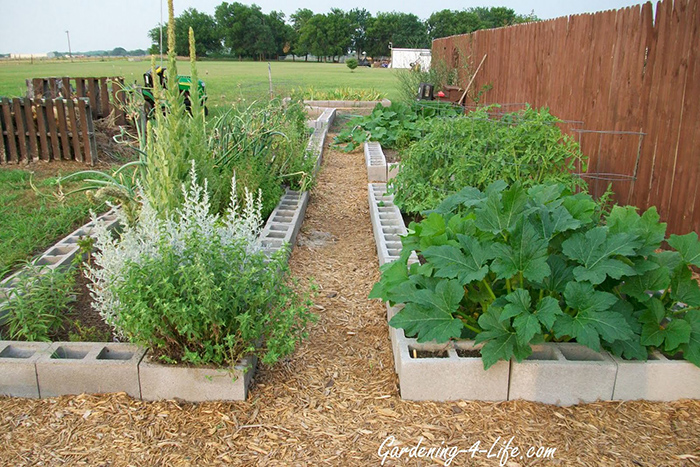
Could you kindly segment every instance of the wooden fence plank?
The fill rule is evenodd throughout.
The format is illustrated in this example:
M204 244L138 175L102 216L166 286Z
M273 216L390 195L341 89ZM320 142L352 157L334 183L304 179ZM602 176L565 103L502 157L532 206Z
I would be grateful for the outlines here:
M99 80L99 86L100 92L99 91L100 102L100 118L106 118L110 113L110 101L109 96L110 96L106 77L100 77Z
M71 98L72 91L70 83L70 77L63 77L62 80L62 94L65 99L67 99Z
M88 92L87 97L89 98L91 113L92 111L93 118L98 118L97 112L99 108L97 94L99 91L98 81L94 78L87 78L87 90Z
M15 136L15 131L12 116L12 106L11 101L7 98L2 98L2 108L6 129L8 159L8 162L19 162L19 160Z
M68 126L66 108L66 103L68 99L56 99L54 103L56 110L57 120L61 143L61 159L66 160L71 160L70 134Z
M46 105L46 117L49 135L51 142L52 153L51 154L51 160L61 160L61 154L59 144L59 139L57 130L56 113L54 109L53 100L51 99L45 99L44 101Z
M41 98L38 97L34 99L34 108L36 113L37 125L37 129L39 137L40 149L40 159L46 161L50 161L50 149L47 134L46 111L45 105L43 105Z
M28 160L35 161L39 159L39 154L37 142L37 136L36 121L33 112L33 104L31 99L23 98L23 108L25 116L26 127L29 146L29 155Z
M76 95L78 98L87 96L86 84L84 78L74 78L76 83Z
M80 138L80 124L78 118L76 117L75 102L72 98L66 101L68 109L68 120L71 131L71 137L74 159L81 162L84 160L81 149Z
M97 155L93 153L93 147L91 144L91 140L94 135L94 128L91 129L92 124L92 120L90 109L88 105L84 99L79 99L78 102L80 117L80 130L84 156L82 160L93 166Z
M14 113L19 155L19 161L29 161L26 135L22 105L20 98L13 98L13 109Z
M1 108L3 102L0 102L0 164L5 164L8 162L7 155L5 148L5 139L4 134L5 130L4 115Z

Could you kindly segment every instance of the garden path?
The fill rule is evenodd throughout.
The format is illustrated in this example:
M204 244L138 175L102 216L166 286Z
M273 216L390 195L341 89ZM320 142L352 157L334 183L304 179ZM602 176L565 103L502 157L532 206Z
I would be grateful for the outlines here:
M669 403L629 402L601 402L577 407L561 408L519 401L496 403L458 401L443 403L401 401L394 371L384 305L366 298L379 274L368 209L366 174L361 150L345 154L326 149L317 187L313 191L299 240L290 260L291 270L299 279L314 278L321 291L315 303L319 321L293 356L272 369L259 369L247 402L224 403L138 402L124 395L82 396L37 400L0 398L0 465L189 465L358 465L379 465L383 459L377 453L389 452L387 436L410 448L420 442L425 448L447 446L468 450L477 441L483 450L514 437L511 445L557 447L554 460L539 462L511 458L507 466L536 465L698 465L700 461L700 400ZM497 458L460 453L451 465L499 465ZM399 463L387 456L386 465L434 465L428 460L406 459L406 453Z

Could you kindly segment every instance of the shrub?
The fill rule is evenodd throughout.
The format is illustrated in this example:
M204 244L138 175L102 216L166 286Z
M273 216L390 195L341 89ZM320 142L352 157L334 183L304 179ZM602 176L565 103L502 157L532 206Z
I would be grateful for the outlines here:
M355 70L358 66L358 60L355 58L350 58L345 61L346 65L351 71L351 72Z
M467 185L482 190L492 182L499 179L511 183L518 181L527 187L546 182L561 182L569 189L586 188L585 182L572 173L578 168L582 171L586 170L585 156L581 152L578 145L571 137L563 134L556 124L559 120L544 109L538 111L528 107L524 110L506 114L500 119L489 117L489 109L481 109L459 118L438 118L427 121L423 128L423 135L402 154L401 169L392 184L396 204L405 212L415 213L435 208L443 199Z
M308 298L297 295L284 279L287 269L284 251L267 259L258 241L261 201L245 191L246 205L241 209L234 196L224 217L210 213L211 207L206 187L197 184L193 165L189 190L182 189L184 204L170 216L160 219L146 197L139 220L134 227L127 227L116 240L100 225L97 229L97 253L88 274L93 283L91 289L96 308L117 333L131 341L149 347L155 357L167 362L201 364L234 365L242 355L252 353L259 355L264 363L270 364L293 351L295 344L304 334L305 326L311 318Z
M484 344L481 352L485 369L499 360L522 360L532 353L531 345L545 341L575 341L597 351L603 348L618 356L631 359L646 359L650 349L657 348L671 355L679 354L700 367L700 287L692 278L690 266L700 266L700 243L695 232L683 236L671 235L666 242L677 251L660 251L666 228L653 207L640 216L634 207L616 206L598 222L597 204L586 194L569 194L561 184L536 185L528 189L517 183L508 189L500 180L483 191L469 187L452 196L420 223L411 223L408 236L404 237L401 259L383 266L381 279L374 287L369 297L406 305L390 321L391 326L402 328L420 342L468 338ZM407 267L407 259L412 251L416 251L422 261Z

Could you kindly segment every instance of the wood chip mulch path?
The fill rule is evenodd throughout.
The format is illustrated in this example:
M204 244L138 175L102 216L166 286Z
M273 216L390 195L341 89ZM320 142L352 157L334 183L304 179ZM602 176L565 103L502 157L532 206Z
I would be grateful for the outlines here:
M292 272L299 278L314 278L321 291L316 303L319 320L293 357L271 369L259 369L247 402L190 404L176 401L140 402L122 394L94 396L86 395L39 400L0 397L0 466L39 465L152 466L262 465L269 466L322 465L353 466L391 465L500 465L512 467L535 465L588 466L661 466L700 465L700 400L668 403L632 402L602 402L565 408L519 401L492 403L462 401L442 403L402 401L399 396L388 336L385 307L366 298L379 273L368 210L366 174L361 150L346 154L326 150L318 184L311 197L299 244L291 257ZM475 444L494 455L512 438L511 446L557 448L552 459L488 458L488 453L458 453L449 463L450 453L471 448ZM395 446L410 448L419 445L442 456L416 458L390 449Z

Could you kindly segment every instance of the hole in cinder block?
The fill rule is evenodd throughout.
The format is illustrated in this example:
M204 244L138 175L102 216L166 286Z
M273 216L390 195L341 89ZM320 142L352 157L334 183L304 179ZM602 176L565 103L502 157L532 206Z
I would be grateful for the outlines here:
M400 250L402 247L401 243L399 242L394 242L386 241L386 247L389 249L396 249Z
M670 354L664 353L663 354L667 359L672 360L685 360L684 355L682 351L681 351L674 354Z
M292 217L294 216L295 212L292 210L281 210L277 211L277 214L281 216Z
M408 347L410 357L415 359L434 358L449 358L448 351L446 350L429 350L421 349L411 346Z
M22 348L12 345L8 345L0 354L0 358L8 358L23 359L30 358L35 353L35 349L26 348Z
M62 257L58 256L43 256L34 263L39 266L46 265L53 265L57 263L62 260Z
M284 232L270 231L268 235L268 237L273 238L278 238L282 239L286 237L285 236L286 234Z
M52 359L72 359L76 360L83 359L87 355L89 351L85 349L71 348L62 346L57 348L51 356Z
M291 223L292 221L292 217L279 216L275 216L273 219L274 222L283 223Z
M75 251L77 247L71 246L56 246L45 253L46 256L56 256L69 254Z
M559 349L567 360L574 361L603 361L604 359L600 354L586 347L580 346L560 346Z
M277 231L283 231L285 232L289 230L289 226L285 225L276 224L272 224L270 227L270 230Z
M557 356L555 350L550 347L542 347L540 348L534 348L532 354L525 359L527 360L557 360Z
M133 357L134 353L129 351L123 350L110 349L109 347L104 347L96 357L97 360L120 360L124 361L129 360Z
M90 229L81 229L77 230L71 234L71 237L78 237L78 238L82 236L89 236L91 232Z
M400 234L403 232L397 227L388 227L384 228L383 226L382 230L383 234Z
M378 211L381 213L382 212L393 213L394 211L394 207L392 206L388 206L390 207L384 206L386 207L378 207Z
M464 358L481 358L481 353L479 349L466 349L456 348L455 350L458 356Z
M70 245L75 244L77 243L80 237L72 236L66 238L61 242L64 244Z

